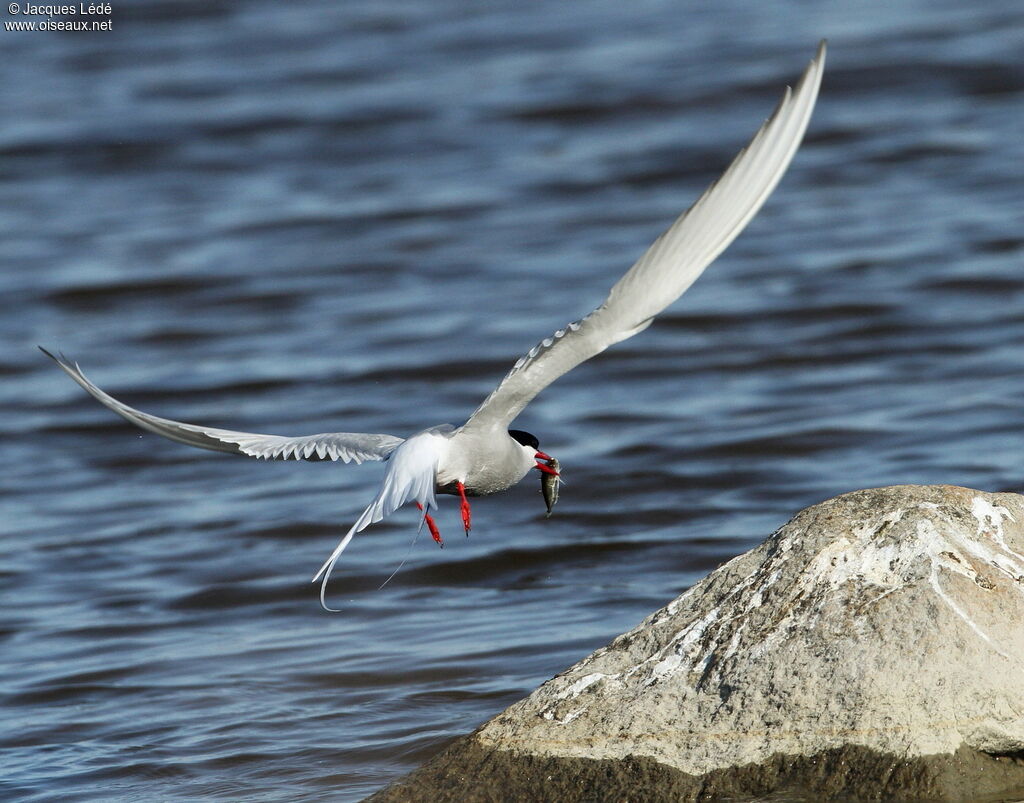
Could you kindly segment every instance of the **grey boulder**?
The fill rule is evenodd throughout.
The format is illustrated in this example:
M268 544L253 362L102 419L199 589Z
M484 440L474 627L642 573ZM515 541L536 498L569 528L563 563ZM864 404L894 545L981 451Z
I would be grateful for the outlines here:
M945 486L900 486L848 493L802 511L758 547L730 561L636 627L546 683L402 781L375 795L373 800L714 800L789 791L786 800L857 799L1005 800L1024 785L1024 497Z

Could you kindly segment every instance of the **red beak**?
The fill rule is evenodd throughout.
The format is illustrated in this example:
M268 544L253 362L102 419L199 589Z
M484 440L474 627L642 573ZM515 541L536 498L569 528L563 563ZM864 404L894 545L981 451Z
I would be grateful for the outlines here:
M538 461L535 467L544 473L556 476L559 476L559 472L550 466L539 461L544 460L551 461L553 458L541 451L537 451L535 457Z

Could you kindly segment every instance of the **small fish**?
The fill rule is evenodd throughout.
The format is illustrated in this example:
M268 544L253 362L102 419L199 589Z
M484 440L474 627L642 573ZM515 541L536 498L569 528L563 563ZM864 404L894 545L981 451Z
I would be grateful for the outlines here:
M554 506L557 502L559 497L559 486L562 481L559 475L543 472L541 478L541 488L544 500L547 507L546 517L550 518ZM547 461L547 465L555 471L560 473L560 462L555 458L551 458Z

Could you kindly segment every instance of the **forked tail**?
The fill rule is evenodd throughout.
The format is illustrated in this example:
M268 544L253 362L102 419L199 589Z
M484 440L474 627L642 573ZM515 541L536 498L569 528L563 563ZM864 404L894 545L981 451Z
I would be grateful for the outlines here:
M390 456L387 470L378 493L343 538L313 578L312 582L321 581L319 600L325 611L340 612L326 605L325 597L327 584L335 564L355 534L389 515L400 506L413 500L422 505L425 514L437 509L434 489L437 466L442 449L446 447L448 441L442 433L450 430L446 427L428 430L404 441Z

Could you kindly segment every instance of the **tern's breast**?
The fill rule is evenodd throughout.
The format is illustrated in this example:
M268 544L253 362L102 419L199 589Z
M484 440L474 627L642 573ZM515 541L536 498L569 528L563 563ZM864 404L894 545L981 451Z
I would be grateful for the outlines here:
M437 491L441 493L457 493L456 483L463 482L468 496L481 496L503 491L513 486L526 476L533 464L528 454L513 439L502 432L494 436L466 435L458 433L452 440L445 460L439 464L437 474Z

